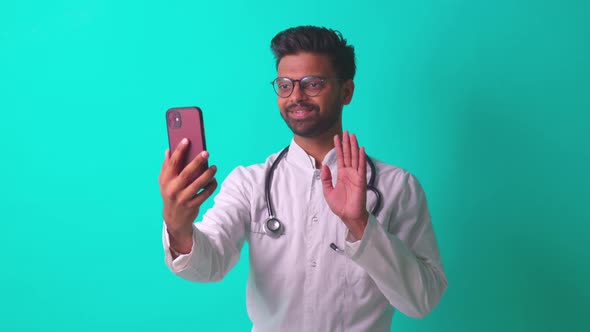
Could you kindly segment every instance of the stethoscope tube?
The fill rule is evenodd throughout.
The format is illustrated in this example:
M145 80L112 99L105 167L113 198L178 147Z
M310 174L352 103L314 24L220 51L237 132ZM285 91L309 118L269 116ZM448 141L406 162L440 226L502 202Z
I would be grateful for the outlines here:
M376 167L373 162L371 158L367 156L367 161L370 167L371 171L371 175L369 181L367 185L367 190L371 191L375 194L376 198L375 206L373 208L371 212L375 217L379 212L381 208L382 198L380 191L374 186L375 182L376 174Z
M273 237L278 237L284 233L284 225L276 218L272 204L272 199L270 194L273 175L276 168L280 161L289 150L289 146L281 151L267 172L265 180L265 197L269 218L264 222L263 227L265 233ZM367 155L367 161L371 170L371 175L366 189L373 192L376 196L376 203L371 212L375 216L378 214L381 208L382 198L381 194L378 189L374 186L376 175L376 168L372 160Z
M272 205L272 201L270 193L272 180L274 173L274 171L277 166L279 162L288 151L290 147L286 147L286 148L282 150L271 166L266 176L265 181L265 196L269 218L274 218L274 211Z

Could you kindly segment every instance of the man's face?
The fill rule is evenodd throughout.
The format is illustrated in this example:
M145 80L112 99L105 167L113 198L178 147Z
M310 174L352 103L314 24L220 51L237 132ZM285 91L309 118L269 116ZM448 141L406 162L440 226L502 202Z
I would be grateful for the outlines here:
M328 56L310 53L300 53L284 56L280 61L278 67L278 77L284 77L294 80L299 80L305 77L312 76L327 78L324 82L323 86L318 95L310 97L302 90L299 82L295 83L291 95L285 98L278 96L278 104L283 118L295 135L306 137L314 137L340 129L342 108L344 104L348 104L352 96L353 84L351 80L344 81L335 79L337 75Z

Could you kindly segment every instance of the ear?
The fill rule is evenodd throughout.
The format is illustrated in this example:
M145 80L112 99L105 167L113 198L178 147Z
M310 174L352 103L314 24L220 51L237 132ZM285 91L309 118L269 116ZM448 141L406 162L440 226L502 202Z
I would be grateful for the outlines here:
M342 102L343 105L348 105L351 101L354 91L355 86L353 80L349 79L342 82L341 90Z

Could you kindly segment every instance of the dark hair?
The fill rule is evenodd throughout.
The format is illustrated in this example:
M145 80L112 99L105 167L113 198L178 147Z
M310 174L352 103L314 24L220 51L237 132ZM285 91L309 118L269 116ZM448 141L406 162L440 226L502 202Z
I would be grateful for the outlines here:
M284 30L277 34L271 41L271 49L275 57L277 69L280 61L285 55L293 55L302 52L306 52L326 55L331 58L333 66L340 78L345 79L353 79L356 71L354 48L352 45L348 45L340 32L328 28L312 26L299 26Z

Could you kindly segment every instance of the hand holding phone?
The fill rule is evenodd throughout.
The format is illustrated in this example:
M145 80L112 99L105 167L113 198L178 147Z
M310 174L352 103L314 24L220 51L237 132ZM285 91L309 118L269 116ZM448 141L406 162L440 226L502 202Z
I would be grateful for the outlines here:
M166 156L159 178L161 194L164 202L164 209L163 213L171 243L171 247L178 253L189 253L192 247L192 224L197 216L201 205L216 189L217 183L214 177L216 170L216 166L208 167L208 154L205 150L205 142L202 112L198 107L185 107L183 108L171 108L166 113L169 144L170 149Z

